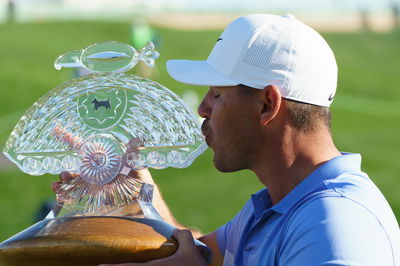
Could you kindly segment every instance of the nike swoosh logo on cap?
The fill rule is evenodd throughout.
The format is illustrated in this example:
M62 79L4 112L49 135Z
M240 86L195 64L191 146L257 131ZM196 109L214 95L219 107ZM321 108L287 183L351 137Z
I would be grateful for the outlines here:
M328 100L331 101L334 99L335 95L335 94L332 93L329 97Z
M224 38L218 38L216 42L217 42L223 39Z

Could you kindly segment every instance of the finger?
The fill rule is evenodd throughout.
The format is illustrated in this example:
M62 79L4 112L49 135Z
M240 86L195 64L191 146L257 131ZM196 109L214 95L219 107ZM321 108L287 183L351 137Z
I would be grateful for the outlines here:
M137 149L139 147L143 146L143 142L140 138L136 137L137 138L132 138L128 143L129 148Z
M79 174L71 172L65 171L63 171L60 175L60 180L63 182L67 182L77 177L78 175L79 177Z
M151 175L148 169L146 168L141 169L136 170L132 169L129 173L128 176L134 178L143 183L148 183L153 184L154 182L152 179Z
M135 153L137 153L137 149L136 149L129 147L126 149L126 154Z
M180 230L176 229L173 231L173 235L177 240L179 244L179 249L182 250L186 250L195 248L194 240L192 234L189 230Z
M58 181L60 182L53 182L51 186L51 187L53 191L54 192L58 194L61 188L62 182Z
M184 259L190 258L191 261L191 265L208 265L203 256L201 250L198 249L194 242L194 239L192 233L188 230L181 230L175 229L173 233L173 236L178 240L179 246L178 250L175 254L175 256L177 256L181 258L186 258ZM186 262L185 265L189 265ZM176 264L179 265L183 265L181 264Z

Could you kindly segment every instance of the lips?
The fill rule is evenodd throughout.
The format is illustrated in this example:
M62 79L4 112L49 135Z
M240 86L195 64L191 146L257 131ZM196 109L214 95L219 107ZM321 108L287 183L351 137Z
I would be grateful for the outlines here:
M207 125L208 121L207 119L202 123L201 130L203 135L207 137L208 128Z
M202 134L205 136L205 140L208 146L210 146L211 137L210 134L210 130L208 126L208 121L209 120L205 119L201 127Z
M210 144L210 138L206 136L205 137L205 141L207 145L207 146L211 147Z

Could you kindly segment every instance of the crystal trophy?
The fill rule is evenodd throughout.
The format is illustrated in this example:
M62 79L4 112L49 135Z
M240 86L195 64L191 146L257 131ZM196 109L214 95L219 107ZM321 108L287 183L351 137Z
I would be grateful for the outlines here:
M172 235L173 227L164 222L152 204L153 186L139 181L130 175L131 171L147 168L163 169L167 167L186 168L206 149L198 119L180 98L170 90L151 80L125 73L141 61L152 67L159 55L150 41L140 52L129 45L113 41L92 44L85 49L69 52L58 57L54 65L56 69L67 68L81 68L91 73L72 80L55 88L42 97L29 108L14 128L3 150L4 154L24 172L33 175L41 175L45 173L58 174L64 171L76 173L76 177L63 183L57 195L57 205L45 219L0 244L0 265L20 265L29 260L29 265L94 265L103 263L143 262L171 255L176 251L177 244ZM201 242L195 242L209 260L209 251Z

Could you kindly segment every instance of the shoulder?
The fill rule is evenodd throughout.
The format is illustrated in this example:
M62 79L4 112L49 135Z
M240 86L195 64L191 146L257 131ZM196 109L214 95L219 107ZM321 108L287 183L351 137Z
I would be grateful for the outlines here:
M306 202L293 213L289 219L284 231L280 249L281 254L280 258L284 260L283 265L296 265L296 262L305 261L311 262L307 265L317 265L328 262L334 262L340 265L346 265L354 263L358 265L393 265L393 249L387 231L383 226L379 218L372 211L353 199L338 195L336 196L328 196L316 197Z
M363 224L369 227L373 227L377 230L383 230L379 220L373 212L361 203L356 201L353 199L345 197L332 195L328 196L325 195L320 197L316 197L308 201L294 211L289 222L290 223L289 227L291 230L302 231L302 228L307 227L328 228L332 234L335 227L346 226L340 230L347 230L346 228L356 227L361 230Z

